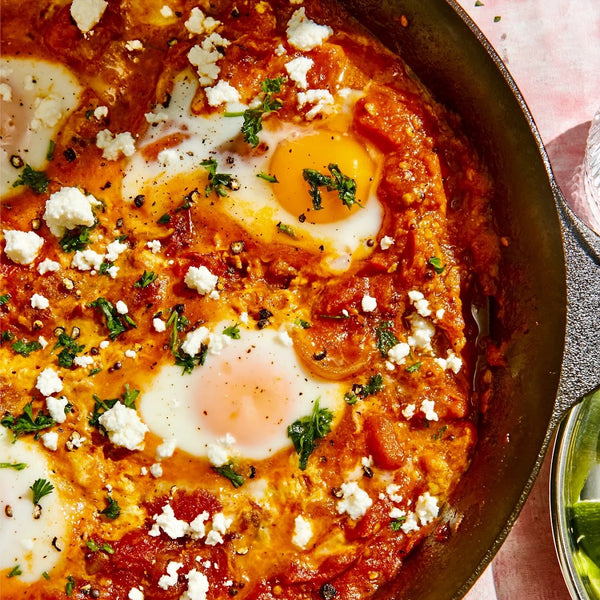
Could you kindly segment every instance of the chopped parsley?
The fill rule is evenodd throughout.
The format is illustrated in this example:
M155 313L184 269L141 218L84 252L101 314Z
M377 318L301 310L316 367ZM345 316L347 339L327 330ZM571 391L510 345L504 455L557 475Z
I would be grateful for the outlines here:
M65 593L69 598L72 594L74 590L75 585L75 581L72 575L67 576L67 582L65 586Z
M25 357L27 357L33 352L41 349L42 348L41 344L37 341L29 341L23 339L13 342L11 346L15 353L19 354Z
M406 516L402 516L394 519L390 522L390 528L394 531L399 531L406 520Z
M106 325L109 331L109 338L114 341L116 338L127 330L127 326L136 327L135 322L127 315L120 315L113 304L102 297L100 297L87 305L102 313L105 319Z
M422 364L422 362L416 362L411 365L407 366L404 370L409 373L413 373L417 371L421 368Z
M99 513L105 516L109 519L114 520L118 518L121 513L121 509L117 501L113 499L109 494L106 497L107 506Z
M299 326L303 329L307 329L311 327L311 324L307 321L300 318L296 318L294 322L295 324Z
M17 187L23 185L27 186L35 192L39 194L47 191L49 183L49 180L45 172L34 170L30 165L26 164L18 179L14 182L12 187Z
M171 221L172 217L168 213L164 213L158 220L157 223L162 224L167 224Z
M58 340L53 349L54 350L59 347L63 348L58 356L58 364L63 367L68 368L72 367L75 358L85 347L85 345L79 345L72 337L65 333L61 333L58 337Z
M205 363L208 347L203 344L199 352L193 356L179 350L174 354L175 358L175 365L183 367L183 374L190 374L196 366L201 366Z
M261 172L256 175L257 177L262 179L270 183L279 183L279 182L276 176Z
M225 197L228 195L224 188L234 189L235 183L235 179L229 174L217 173L217 161L214 159L206 159L201 162L201 164L208 172L208 182L205 188L205 196L208 198L213 191L218 197Z
M28 466L26 463L0 463L0 468L11 468L15 470L20 471L24 469Z
M384 388L382 375L379 373L371 376L366 384L354 384L352 387L352 391L346 393L344 397L347 404L352 405L356 403L359 399L363 399L380 391Z
M333 415L327 408L320 409L319 404L320 397L316 399L311 415L300 418L290 425L287 429L287 434L294 444L295 449L299 456L299 468L302 470L306 469L309 456L311 455L316 446L315 440L322 438L330 432Z
M205 362L208 349L207 344L202 344L199 351L196 355L192 356L181 350L181 343L179 339L179 333L189 326L189 321L183 313L183 307L178 311L178 307L183 305L178 305L172 309L170 316L166 323L166 327L171 329L169 340L170 349L175 359L175 365L183 367L183 374L188 374L192 372L196 366L201 366Z
M100 266L99 270L99 274L104 275L110 275L110 271L111 269L114 265L114 263L106 261L103 261Z
M390 349L400 342L392 331L393 323L388 321L384 321L376 328L377 347L380 352L382 357L386 357Z
M8 292L7 294L3 295L0 296L0 306L6 304L10 301L11 296Z
M3 331L0 337L0 346L3 342L8 341L12 341L15 337L14 333L11 332L7 330L6 330L4 331Z
M493 20L495 23L500 21L501 20L501 16L495 16Z
M50 494L54 490L54 486L48 481L41 478L36 480L30 488L32 491L32 496L33 504L37 505L41 499L45 496Z
M238 488L242 486L244 482L243 476L235 471L231 462L226 464L218 467L213 466L212 468L215 472L224 477L230 480L234 488Z
M92 415L88 421L90 426L103 430L103 429L99 422L99 417L107 411L114 407L117 402L121 401L125 407L135 409L135 402L140 392L139 390L134 389L130 389L129 384L125 384L125 389L123 393L119 398L115 398L102 400L95 393L93 396L95 402Z
M35 433L53 426L55 422L50 415L45 414L40 410L35 418L33 417L32 400L24 406L22 415L15 417L7 413L0 422L1 425L12 431L15 441L21 434Z
M93 552L101 551L111 555L115 552L113 547L108 543L106 542L99 546L93 539L89 539L86 544L90 551Z
M237 340L241 338L239 326L239 323L237 323L232 326L228 327L223 330L223 334L226 335L231 338Z
M51 161L54 159L54 155L55 143L52 139L51 141L50 139L46 155L46 160Z
M283 106L283 102L273 96L281 91L281 86L284 80L281 76L274 79L267 78L261 83L261 87L264 97L260 105L256 108L249 108L242 112L236 112L232 113L228 112L223 115L226 117L243 117L243 122L241 130L244 140L254 148L258 146L259 142L258 134L262 129L262 120L265 114L279 110Z
M22 571L19 564L16 564L8 574L7 577L10 578L22 575Z
M278 222L277 225L278 230L292 238L296 238L296 234L293 228L290 226L281 222Z
M441 274L444 270L446 267L446 265L442 265L442 260L438 257L431 257L428 262L433 268L437 274Z
M134 287L139 288L145 288L158 278L158 277L153 271L147 272L145 269L142 275L134 284Z
M438 429L437 432L432 435L432 439L435 440L441 440L448 427L447 425L444 425Z
M331 176L326 175L312 169L303 169L303 179L309 183L310 187L309 193L312 199L313 210L322 210L322 200L320 188L324 187L329 191L337 191L342 203L350 209L355 204L362 206L356 199L356 182L352 179L342 173L337 164L331 163L328 166Z
M59 241L59 244L65 253L69 253L85 249L91 242L90 234L95 225L91 227L83 226L77 226L71 230L67 230Z

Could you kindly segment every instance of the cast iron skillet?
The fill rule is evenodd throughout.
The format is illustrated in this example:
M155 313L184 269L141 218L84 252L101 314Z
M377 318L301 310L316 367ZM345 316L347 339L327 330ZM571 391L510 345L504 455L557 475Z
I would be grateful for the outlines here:
M441 600L462 598L501 545L525 501L559 420L583 395L600 385L600 240L570 212L555 181L536 126L513 80L487 40L454 0L340 0L354 16L392 50L398 53L439 100L462 116L466 130L487 159L497 186L494 210L499 232L510 240L503 271L504 308L490 307L490 335L498 341L507 341L507 367L495 369L495 387L489 409L481 421L480 438L471 467L458 488L444 517L455 530L445 543L425 543L408 561L399 578L378 592L379 599Z

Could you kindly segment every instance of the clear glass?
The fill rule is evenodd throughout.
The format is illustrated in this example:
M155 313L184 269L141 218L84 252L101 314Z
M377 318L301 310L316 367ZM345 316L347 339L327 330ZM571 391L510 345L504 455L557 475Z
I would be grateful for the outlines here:
M591 224L594 229L600 234L600 108L592 120L587 140L584 161L583 184L585 196L589 211Z
M567 586L574 600L600 600L600 389L576 406L560 425L555 444L552 467L551 498L551 511L556 549Z

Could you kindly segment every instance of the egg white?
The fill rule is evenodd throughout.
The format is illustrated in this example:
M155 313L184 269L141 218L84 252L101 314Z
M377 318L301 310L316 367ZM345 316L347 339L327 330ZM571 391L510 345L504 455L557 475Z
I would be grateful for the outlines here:
M18 471L12 468L0 468L0 549L0 569L11 569L18 565L23 574L18 577L22 581L28 582L38 580L44 572L49 572L61 557L60 549L65 548L67 543L69 505L61 495L56 486L54 490L40 500L41 516L35 520L31 486L39 477L54 483L54 475L45 454L37 444L20 439L13 443L12 437L4 428L0 428L0 460L9 464L24 463L28 466L22 470Z
M65 66L38 59L3 57L0 61L0 80L4 97L0 102L1 113L0 138L0 195L5 196L20 189L11 187L21 172L11 164L10 159L13 155L19 156L24 163L37 170L42 170L47 162L47 156L50 143L67 115L77 106L82 88L73 74Z
M194 369L191 374L182 374L182 367L165 365L153 380L150 388L141 395L140 408L142 418L152 432L162 438L174 440L177 447L192 454L203 457L208 455L210 446L229 436L233 437L232 451L248 459L264 459L281 449L291 446L291 441L287 436L287 427L297 419L311 414L315 402L319 399L319 406L329 408L336 417L341 417L344 405L344 390L341 384L320 379L311 374L299 361L288 337L273 329L241 329L239 340L230 340L216 353L210 354L211 342L205 364ZM213 330L219 334L227 324L218 324Z
M189 109L198 86L196 76L187 70L176 78L168 107L155 110L150 120L154 123L137 143L137 152L131 159L125 173L123 185L123 197L131 200L145 190L156 190L156 185L167 185L172 177L186 173L196 182L207 173L200 165L203 160L211 158L217 161L217 172L230 174L239 183L239 189L227 191L227 196L218 199L218 204L228 215L244 227L248 233L268 243L274 240L309 249L320 254L324 268L332 272L342 272L348 269L353 260L367 255L370 251L365 241L377 236L383 217L383 209L373 192L363 204L363 209L354 211L341 221L328 223L300 223L297 214L291 214L278 203L273 185L256 175L260 173L267 174L273 152L280 142L315 132L305 124L287 123L272 129L267 118L259 137L267 146L266 152L259 154L248 152L249 146L240 140L242 117L225 117L221 112L209 115L193 115ZM144 148L174 134L183 134L185 139L178 145L159 152L157 160L149 159L141 154ZM356 100L357 93L340 95L339 112L347 112ZM247 107L237 102L227 103L226 112L242 112ZM290 238L278 230L278 222L291 227L296 235ZM308 194L308 187L302 193Z

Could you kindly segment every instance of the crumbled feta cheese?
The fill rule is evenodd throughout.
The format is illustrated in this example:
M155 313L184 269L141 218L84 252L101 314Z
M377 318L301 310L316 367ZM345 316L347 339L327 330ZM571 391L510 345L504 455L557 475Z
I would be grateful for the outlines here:
M427 317L431 315L431 311L429 307L429 303L421 292L417 290L412 290L408 292L408 296L411 302L419 314L423 317Z
M310 50L320 45L329 37L333 34L333 30L328 26L318 24L306 17L305 8L303 7L295 11L288 22L286 31L289 44L298 49L304 51Z
M222 534L225 534L232 522L232 518L225 517L224 513L220 512L214 514L212 520L212 529Z
M2 101L9 102L12 100L12 89L9 84L5 83L0 83L0 98Z
M353 519L357 519L365 515L366 512L373 502L368 493L359 487L356 481L341 484L342 499L337 502L337 510L339 514L347 513Z
M128 349L124 352L124 356L128 358L135 359L137 355L136 351L131 349Z
M416 405L414 404L408 404L402 411L402 415L408 420L410 420L414 415L416 411Z
M388 236L384 236L380 241L380 247L382 250L386 250L390 248L393 244L394 245L395 241L392 237Z
M153 477L158 478L162 476L163 474L163 470L161 464L157 462L157 463L152 464L150 468L150 472Z
M240 323L247 325L249 321L249 317L248 313L244 311L240 314L239 319Z
M47 367L38 375L35 387L45 396L50 396L54 393L60 392L63 388L63 384L56 371L54 371L51 367Z
M284 46L280 43L276 48L274 52L276 56L281 56L285 54L286 54L286 50Z
M119 269L120 268L114 265L112 265L106 269L107 274L114 280L117 276Z
M178 580L178 571L184 564L176 561L170 561L167 565L166 569L167 573L166 575L163 575L159 578L158 585L161 589L166 590L171 587L177 584Z
M62 117L61 98L58 96L52 94L44 97L37 97L34 102L34 116L30 124L31 129L35 131L42 127L53 128L59 121Z
M409 345L404 342L399 342L389 349L388 354L388 360L393 363L399 365L404 364L407 356L409 355L411 350Z
M48 345L48 341L42 336L39 336L38 341L42 348L43 349Z
M455 354L452 350L448 350L446 359L439 357L434 359L437 364L444 370L452 370L455 374L459 373L462 367L462 359Z
M207 511L203 511L203 512L199 514L191 521L187 530L187 534L194 540L202 539L206 535L206 531L205 524L209 517L209 513Z
M168 120L168 113L164 111L160 111L156 113L151 112L145 113L145 118L148 123L153 125L157 125Z
M402 488L397 484L392 484L387 485L386 489L387 497L394 502L399 503L403 501L403 497L397 493Z
M129 248L128 244L115 240L107 245L105 252L105 259L110 262L114 262L121 254Z
M5 252L9 259L18 264L29 264L35 260L45 240L33 231L3 230L5 239Z
M199 328L188 333L180 347L182 351L190 356L195 356L200 350L202 345L209 340L209 330L205 327L199 327Z
M179 600L206 600L209 587L209 582L205 574L199 572L195 569L191 569L186 575L188 582L188 589L181 595Z
M207 450L207 456L210 463L216 467L220 467L228 463L232 448L236 441L232 435L228 433L225 437L219 439L213 444L209 444Z
M50 303L48 299L42 295L34 293L30 300L31 308L43 310L48 308Z
M96 107L93 114L95 118L99 120L108 116L108 107L106 106L100 106Z
M110 342L108 340L104 340L99 343L99 348L101 349L105 349L109 346Z
M402 531L407 534L413 531L417 531L419 528L417 520L415 514L411 512L409 512L401 526Z
M443 318L445 314L445 309L443 308L441 308L437 310L435 314L436 319L439 320L443 319Z
M109 129L104 129L96 135L96 144L103 152L102 157L108 160L117 160L121 154L127 157L132 156L135 152L135 141L130 132L125 132L114 134Z
M83 356L76 356L73 360L73 364L76 366L85 368L90 366L94 364L94 359L90 356L85 355Z
M166 329L166 322L161 319L157 317L155 317L152 322L154 328L156 332L164 332Z
M295 519L295 527L292 539L293 544L300 548L306 548L306 547L313 535L312 524L301 515L298 515Z
M125 47L127 51L131 52L141 50L143 49L143 45L141 41L137 39L133 40L130 40L126 42Z
M101 203L91 195L85 195L78 188L72 187L63 187L58 191L50 195L49 199L47 200L43 217L52 234L57 237L62 237L66 230L71 230L78 226L84 226L91 227L95 222L95 218L92 207Z
M79 250L74 253L71 263L71 268L75 268L81 271L98 270L104 261L104 255L98 253L89 249Z
M285 68L291 80L295 82L297 87L301 89L307 89L308 85L307 74L314 64L314 61L307 57L301 56L292 60L285 64Z
M41 439L44 446L50 450L56 451L58 446L58 432L52 431L41 435Z
M183 160L183 155L178 151L174 149L165 149L158 153L157 158L160 165L166 167L176 167L179 162Z
M156 514L153 518L155 522L149 532L149 536L156 537L160 535L160 529L172 539L176 539L184 537L188 528L188 524L183 520L177 519L174 514L173 508L167 503L162 509L161 514Z
M429 400L425 399L421 404L420 410L424 413L426 419L430 421L438 421L439 419L437 414L435 411L435 403L433 400Z
M376 298L372 297L366 293L361 300L361 307L364 312L373 312L377 307L377 303Z
M229 84L228 82L221 80L214 86L205 88L205 90L207 101L210 106L215 107L228 102L238 102L240 99L240 95L237 89Z
M188 61L197 68L200 85L204 87L213 84L217 79L221 68L215 63L223 56L216 48L229 46L230 41L223 38L218 34L213 32L199 45L193 46L188 53Z
M421 349L425 351L432 351L431 341L435 333L435 327L430 323L419 315L413 314L410 318L412 334L408 338L408 342L410 346Z
M212 529L207 535L205 540L205 544L209 546L215 546L224 542L222 535L218 532Z
M218 281L218 277L210 272L204 265L197 267L190 267L187 272L184 279L185 284L190 288L195 290L202 295L208 294L214 290Z
M415 512L422 526L426 525L433 521L438 516L439 512L438 501L436 497L431 496L429 492L424 492L417 500L415 508Z
M315 105L306 114L306 118L310 120L317 116L319 113L326 112L327 107L334 104L334 98L328 90L322 89L312 89L305 92L298 92L297 97L298 106L301 110L307 104Z
M173 16L174 14L172 8L167 5L163 5L160 10L160 14L165 18L169 18Z
M283 345L287 347L292 347L293 345L293 340L289 334L286 330L283 330L278 332L277 337L278 341Z
M217 20L211 17L206 17L201 9L197 7L194 7L191 12L188 20L184 24L188 31L193 34L197 34L210 33L216 29L221 23Z
M151 240L146 243L146 247L154 254L158 253L161 249L161 242L158 240Z
M144 600L144 594L142 589L133 587L129 590L128 595L128 600Z
M109 438L113 444L124 447L130 450L142 449L145 435L149 428L143 423L135 410L127 407L122 402L117 402L113 407L102 414L99 418L99 422L106 430Z
M127 304L123 301L122 300L118 300L115 305L115 308L118 313L122 315L125 315L129 312Z
M108 4L105 0L73 0L70 9L70 13L77 26L82 33L88 33L100 20Z
M168 440L164 440L156 449L156 457L158 460L171 457L176 449L176 442L173 438Z
M38 267L38 271L41 276L49 272L55 272L60 270L60 263L47 258L39 263Z
M59 424L64 422L66 419L65 409L69 401L63 396L58 398L48 395L45 399L47 409L49 414L54 421ZM62 382L60 382L62 390Z

